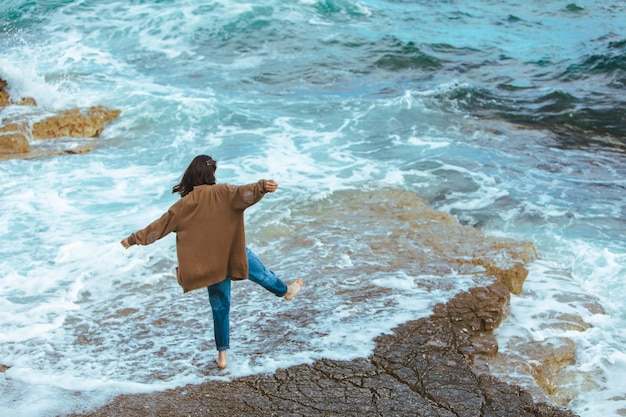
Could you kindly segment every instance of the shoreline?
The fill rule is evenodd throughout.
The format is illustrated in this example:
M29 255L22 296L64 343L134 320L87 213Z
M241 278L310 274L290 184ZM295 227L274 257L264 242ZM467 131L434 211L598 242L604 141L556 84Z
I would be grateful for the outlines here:
M528 271L524 265L538 257L533 243L485 236L478 230L461 225L453 216L431 209L414 193L395 190L377 190L377 204L371 204L371 192L337 192L331 202L304 207L299 215L314 216L329 228L340 227L343 233L351 227L357 232L363 225L353 219L375 219L381 230L389 230L397 239L388 239L386 235L375 233L368 242L372 255L383 256L387 253L411 261L404 266L415 276L445 267L471 274L480 285L463 290L446 301L435 305L430 316L406 322L375 338L376 347L368 357L347 361L320 359L309 365L298 365L267 374L245 376L226 382L213 381L147 394L126 394L117 397L108 404L94 410L76 413L72 416L244 416L274 415L331 416L460 416L573 417L573 412L535 399L529 391L496 378L485 364L498 357L498 343L493 333L500 325L508 312L511 294L521 294ZM366 277L368 265L364 263L361 270L354 266L352 272ZM339 226L324 221L325 216L332 216Z
M509 289L502 283L497 281L489 286L472 288L455 296L446 303L436 305L431 316L408 322L395 328L393 333L376 337L376 348L370 357L346 361L322 359L310 365L301 365L279 370L272 374L245 376L226 382L214 381L147 394L127 394L116 397L112 402L95 410L70 415L74 417L126 416L131 417L156 416L276 416L291 415L314 416L361 416L365 415L388 416L501 416L574 417L573 411L534 400L531 394L518 386L504 382L488 373L480 373L473 365L475 357L494 354L498 346L492 333L505 316L510 297Z
M429 316L409 321L374 339L376 346L370 356L349 361L321 359L309 365L299 365L282 369L270 374L257 374L237 378L227 382L212 381L146 394L122 394L97 409L73 407L71 416L186 416L190 415L233 416L283 415L328 416L396 415L407 416L535 416L572 417L572 412L533 398L529 390L498 379L485 364L498 358L498 343L492 331L500 326L508 311L511 294L521 294L528 271L525 265L538 257L533 243L485 236L479 230L461 225L453 216L431 209L414 193L392 189L376 190L376 204L372 204L372 192L352 191L336 192L331 200L302 207L298 215L325 220L329 215L337 222L321 221L327 239L352 229L356 234L364 224L353 219L374 219L379 228L390 233L384 234L374 230L361 254L363 261L352 265L351 274L366 278L372 273L367 260L371 257L402 259L403 263L389 266L389 272L400 266L414 276L452 270L472 276L478 287L468 287L434 306ZM274 240L286 245L305 234L290 229ZM437 280L415 283L428 291L437 288ZM362 292L359 301L368 302L368 292ZM79 391L70 393L80 398Z

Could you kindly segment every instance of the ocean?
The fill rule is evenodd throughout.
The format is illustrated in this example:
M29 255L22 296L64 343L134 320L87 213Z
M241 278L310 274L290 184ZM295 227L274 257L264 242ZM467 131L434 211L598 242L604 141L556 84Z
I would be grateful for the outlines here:
M496 332L502 355L522 355L520 345L548 340L572 340L577 354L558 379L562 388L553 399L583 417L626 416L626 131L626 1L404 0L222 0L203 2L192 0L3 0L0 6L0 77L8 82L11 98L33 97L45 112L101 105L122 110L121 116L106 127L91 153L0 161L0 366L0 414L43 417L88 411L122 393L149 392L212 380L224 380L329 358L347 360L370 355L375 337L404 322L430 315L434 305L477 283L455 274L412 277L408 260L388 251L364 260L363 245L388 233L375 218L362 219L363 235L341 233L342 225L320 207L348 208L346 201L392 188L415 193L431 206L486 234L534 242L539 258L528 265L529 272L522 295L512 296L509 316ZM246 212L248 245L286 281L301 275L306 287L294 302L286 303L248 282L234 283L229 371L220 373L211 367L215 356L209 305L205 291L182 294L173 274L176 263L173 235L147 247L121 248L120 240L160 216L177 198L170 189L196 154L209 154L218 161L218 182L241 184L272 177L281 187ZM521 368L498 373L504 380L524 381ZM550 326L550 322L576 316L579 327ZM432 282L430 292L418 283Z

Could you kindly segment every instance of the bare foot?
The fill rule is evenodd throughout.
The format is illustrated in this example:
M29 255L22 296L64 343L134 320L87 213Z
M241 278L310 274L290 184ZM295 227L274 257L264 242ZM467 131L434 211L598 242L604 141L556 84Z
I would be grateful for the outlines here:
M218 357L216 360L217 365L219 369L225 369L227 365L227 354L225 350L223 351L219 351L218 353Z
M288 285L288 289L287 292L284 297L286 301L291 301L302 288L303 287L303 283L302 279L298 278L297 279L292 282L292 283Z

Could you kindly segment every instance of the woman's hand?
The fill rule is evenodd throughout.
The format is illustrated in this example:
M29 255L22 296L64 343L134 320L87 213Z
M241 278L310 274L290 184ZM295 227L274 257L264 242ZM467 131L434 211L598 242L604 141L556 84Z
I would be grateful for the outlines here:
M273 180L266 180L265 183L265 192L275 192L278 187L278 184Z
M122 246L126 249L127 249L131 246L128 240L128 238L125 238L120 242Z

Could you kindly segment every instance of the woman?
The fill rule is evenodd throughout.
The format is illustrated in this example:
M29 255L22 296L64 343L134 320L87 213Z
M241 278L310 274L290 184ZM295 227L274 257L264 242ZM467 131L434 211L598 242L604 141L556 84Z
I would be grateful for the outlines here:
M217 365L221 370L227 366L227 350L229 346L229 320L231 280L243 280L247 278L286 300L292 300L304 285L300 278L287 285L262 263L257 256L245 246L244 210L256 203L268 192L275 192L279 184L272 180L260 180L256 183L240 186L216 183L215 173L218 163L206 154L195 157L184 173L180 183L173 187L172 193L179 193L181 197L169 210L153 223L122 240L121 244L126 248L136 244L148 245L172 232L176 232L176 245L178 264L176 271L177 279L184 292L207 287L213 316L215 341L218 352Z

